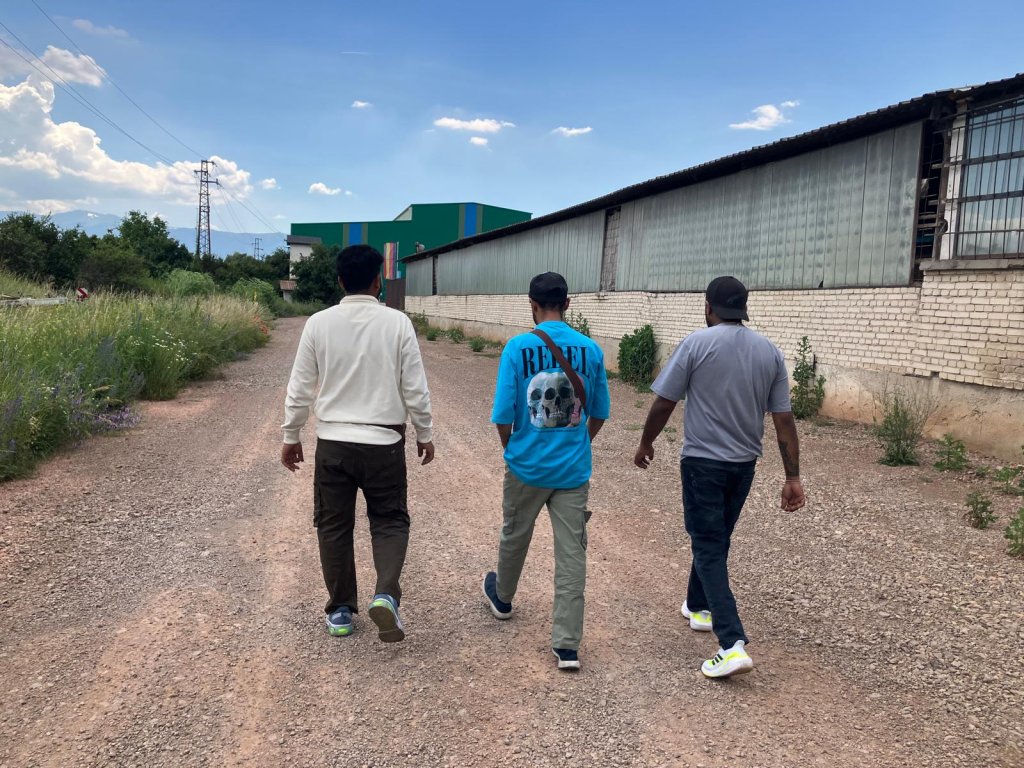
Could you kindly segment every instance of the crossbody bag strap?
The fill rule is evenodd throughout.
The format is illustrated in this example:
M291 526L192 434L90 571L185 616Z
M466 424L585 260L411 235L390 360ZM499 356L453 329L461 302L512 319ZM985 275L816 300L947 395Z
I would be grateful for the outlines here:
M555 359L568 377L573 387L575 394L581 405L585 408L587 403L586 391L582 380L578 374L570 365L564 354L547 333L539 329L535 329L531 332L540 338L547 346Z

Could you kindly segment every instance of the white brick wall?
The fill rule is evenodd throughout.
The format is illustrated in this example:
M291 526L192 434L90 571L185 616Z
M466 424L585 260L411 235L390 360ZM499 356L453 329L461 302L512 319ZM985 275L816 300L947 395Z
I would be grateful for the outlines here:
M943 378L952 381L1024 391L1024 270L970 272L928 272L921 287L834 290L762 291L751 293L749 304L750 326L770 337L792 359L801 336L807 335L819 363L830 366ZM594 336L615 339L647 323L653 324L658 341L670 348L687 333L704 325L702 293L667 293L615 292L573 296L572 309L583 312ZM407 297L407 310L453 321L477 322L523 329L533 327L526 295L506 296L455 296Z

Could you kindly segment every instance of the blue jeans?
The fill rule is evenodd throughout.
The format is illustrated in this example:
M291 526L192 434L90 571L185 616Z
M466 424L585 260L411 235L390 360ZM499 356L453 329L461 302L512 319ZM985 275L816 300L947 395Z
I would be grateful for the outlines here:
M687 593L687 607L694 612L708 609L711 613L714 631L722 648L728 649L739 640L747 641L729 582L727 563L731 537L750 489L754 477L756 461L734 463L686 456L681 463L685 528L691 540L692 562Z

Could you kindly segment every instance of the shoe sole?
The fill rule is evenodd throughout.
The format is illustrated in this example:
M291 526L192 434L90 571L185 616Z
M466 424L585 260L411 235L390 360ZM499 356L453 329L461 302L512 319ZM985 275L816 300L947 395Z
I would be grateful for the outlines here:
M353 626L345 626L341 627L328 624L327 631L329 635L339 637L348 636L353 633Z
M581 667L580 662L578 659L574 661L568 661L562 660L553 650L553 654L558 660L558 669L566 671L578 671Z
M399 625L398 620L393 610L383 605L371 605L368 612L370 618L379 629L379 639L383 642L390 643L403 641L405 637L404 629Z
M494 617L500 620L509 620L513 615L511 611L507 613L503 613L497 610L487 593L485 584L486 582L486 575L481 585L482 593Z
M728 668L720 673L710 674L702 667L701 670L705 677L712 679L726 678L744 674L753 671L753 664L752 660L748 658L741 661Z
M695 616L684 607L680 609L682 614L689 622L690 628L699 632L710 632L713 628L711 624L704 624L697 621L694 617Z

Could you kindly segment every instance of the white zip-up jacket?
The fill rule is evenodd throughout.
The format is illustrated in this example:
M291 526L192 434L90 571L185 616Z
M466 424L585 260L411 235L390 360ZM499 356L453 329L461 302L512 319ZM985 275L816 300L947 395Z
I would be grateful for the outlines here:
M400 439L397 432L382 425L404 425L409 414L419 443L432 442L432 424L430 396L414 327L406 314L387 307L370 295L345 296L339 304L310 316L302 333L288 386L285 404L284 444L300 443L300 431L308 419L310 407L315 404L318 437L327 440L377 445L393 444Z

